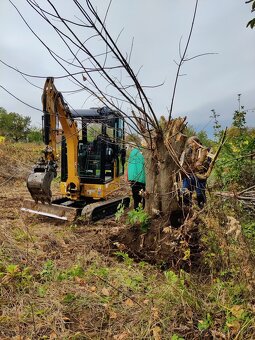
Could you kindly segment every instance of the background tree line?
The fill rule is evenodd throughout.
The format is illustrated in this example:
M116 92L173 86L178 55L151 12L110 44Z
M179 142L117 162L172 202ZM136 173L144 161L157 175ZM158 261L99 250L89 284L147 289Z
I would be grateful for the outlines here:
M24 116L14 112L7 112L7 110L0 106L0 136L3 136L7 141L16 142L35 142L40 143L42 140L42 134L41 129L37 128L38 127L31 126L31 117L27 116Z
M228 129L226 141L222 149L214 171L214 179L218 187L227 190L235 191L249 187L254 185L255 179L255 128L246 126L246 112L243 105L240 110L236 110L233 115L232 124ZM217 116L214 111L215 118L214 131L215 142L218 142L223 132L221 125L217 120Z

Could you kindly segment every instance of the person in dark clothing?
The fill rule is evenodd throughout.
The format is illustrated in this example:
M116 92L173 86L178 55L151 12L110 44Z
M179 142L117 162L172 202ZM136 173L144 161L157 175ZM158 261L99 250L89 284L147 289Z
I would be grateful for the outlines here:
M131 186L133 199L134 201L134 209L138 208L141 202L143 209L145 205L145 201L144 199L140 194L141 190L145 191L145 166L144 157L140 148L134 148L131 152L128 161L127 173L128 180Z
M197 136L192 136L187 140L184 152L183 153L180 162L183 168L182 179L182 187L181 192L184 205L189 206L192 204L192 194L195 190L198 207L202 208L206 202L206 183L207 179L203 175L208 170L211 160L210 149L202 146Z
M141 204L143 209L144 209L145 205L145 201L143 197L140 194L141 190L145 191L145 184L140 182L130 181L132 191L132 195L134 202L134 209L136 209L140 206L138 205Z
M189 177L185 177L183 180L182 184L183 202L185 206L191 205L192 199L192 192L196 191L196 197L198 206L203 209L203 207L206 202L206 192L205 194L206 186L206 180L203 180L199 179L194 175L189 175Z

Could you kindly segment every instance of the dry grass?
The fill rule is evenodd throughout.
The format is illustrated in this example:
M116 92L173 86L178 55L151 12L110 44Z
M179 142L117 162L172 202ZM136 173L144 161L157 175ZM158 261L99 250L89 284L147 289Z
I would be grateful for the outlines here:
M1 254L0 271L0 339L111 339L115 340L140 339L255 339L254 280L250 260L242 234L237 241L234 235L227 234L228 227L224 217L214 203L210 213L201 217L204 223L200 225L204 247L202 269L194 273L168 270L164 272L156 267L144 262L135 262L123 252L116 256L112 256L112 246L108 238L125 226L117 224L113 218L87 226L53 221L52 219L29 215L20 213L23 198L29 197L24 181L12 178L8 184L1 186L0 215L0 250ZM13 152L15 159L11 165L16 164L16 158L28 161L31 157L21 156L21 150ZM13 154L4 156L10 160ZM24 154L30 154L26 147Z

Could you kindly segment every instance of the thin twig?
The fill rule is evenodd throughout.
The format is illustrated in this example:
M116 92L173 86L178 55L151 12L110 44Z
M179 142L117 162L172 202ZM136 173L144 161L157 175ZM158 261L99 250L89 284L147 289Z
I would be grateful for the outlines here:
M142 308L144 307L140 304L133 298L127 294L125 293L121 290L112 285L111 283L99 276L95 274L92 274L102 281L120 293L124 295L138 305Z
M180 61L178 65L175 81L173 90L170 108L169 113L169 120L171 119L172 115L173 108L174 102L177 86L178 81L181 67L185 59L187 51L190 41L193 30L197 11L198 3L199 0L196 0L195 9L194 7L193 17L192 21L188 38L185 48ZM179 44L179 52L180 50L180 42Z

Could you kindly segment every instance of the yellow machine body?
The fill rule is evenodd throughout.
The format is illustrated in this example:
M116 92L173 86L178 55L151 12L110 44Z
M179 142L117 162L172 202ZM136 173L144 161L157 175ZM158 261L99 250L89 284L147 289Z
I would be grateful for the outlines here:
M120 188L120 178L115 178L115 179L110 182L111 183L101 184L81 184L80 187L80 193L83 197L92 198L96 200L103 199L105 199L111 195L112 193ZM70 195L69 197L69 194L67 190L67 183L65 182L61 182L60 184L60 188L61 194L71 198L73 199L74 198Z
M73 217L72 208L80 212L86 206L86 214L96 220L96 213L101 217L115 211L120 202L124 202L127 207L129 203L129 197L117 199L104 203L95 205L95 212L89 209L88 205L108 198L115 191L120 188L120 178L124 172L125 156L124 133L124 122L119 112L106 107L83 110L70 110L61 93L56 89L53 78L47 78L44 87L42 98L44 116L43 117L43 133L45 145L44 157L39 160L35 166L32 173L28 176L27 185L34 202L27 202L22 210L47 215L47 211L50 211L49 216L68 220L71 215ZM62 198L52 201L50 188L52 179L56 177L59 159L57 143L61 143L61 175L60 190ZM56 206L56 217L53 211ZM69 211L65 217L65 210ZM91 126L95 129L89 131Z

